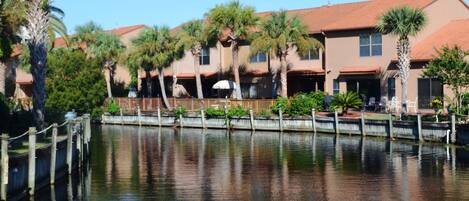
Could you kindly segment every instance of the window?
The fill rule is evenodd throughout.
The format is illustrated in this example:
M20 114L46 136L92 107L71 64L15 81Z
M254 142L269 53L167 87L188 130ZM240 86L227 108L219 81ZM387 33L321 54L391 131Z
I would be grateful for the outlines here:
M199 57L199 64L202 65L210 65L210 50L208 48L204 48L204 50L203 48Z
M250 59L250 63L258 63L265 62L267 61L267 57L265 53L263 53L261 52L257 54L252 56Z
M318 60L319 58L319 49L312 49L314 50L310 50L307 54L303 55L301 55L301 60Z
M422 79L418 79L418 104L419 108L424 109L430 109L430 102L434 99L438 97L443 97L443 85L440 80L431 78L420 78Z
M388 90L388 99L391 100L394 96L395 98L396 93L395 84L395 78L388 78L387 88Z
M333 91L334 95L337 94L341 93L340 92L340 88L339 81L336 79L334 79L333 82Z
M382 38L381 34L377 33L372 33L374 34L366 34L360 35L360 56L362 57L377 56L381 56L382 54Z

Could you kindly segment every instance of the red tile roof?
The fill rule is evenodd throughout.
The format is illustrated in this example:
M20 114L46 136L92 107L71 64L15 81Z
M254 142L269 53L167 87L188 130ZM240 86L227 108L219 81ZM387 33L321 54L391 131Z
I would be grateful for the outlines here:
M343 75L349 75L366 74L378 74L380 71L380 67L378 66L349 66L347 67L342 67L340 71L340 74Z
M446 45L451 47L452 46L457 45L465 50L469 50L469 19L465 19L463 20L455 20L449 23L440 29L418 43L412 48L411 57L413 61L427 61L432 59L436 54L436 50Z
M288 72L288 74L292 74L309 75L324 75L325 73L324 69L321 68L323 67L297 67L290 69Z

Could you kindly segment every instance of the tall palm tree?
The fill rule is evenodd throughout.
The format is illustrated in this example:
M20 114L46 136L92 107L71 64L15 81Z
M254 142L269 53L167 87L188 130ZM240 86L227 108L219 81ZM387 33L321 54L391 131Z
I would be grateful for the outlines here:
M96 59L100 62L103 67L103 69L105 76L108 95L108 99L113 97L112 92L112 86L115 69L118 60L121 54L125 51L125 47L117 36L110 33L101 32L97 34L95 42L89 44L89 48Z
M78 46L83 48L88 57L94 57L94 56L90 48L91 44L95 43L97 39L97 36L104 31L101 27L92 21L88 22L83 25L77 26L75 29L76 34L75 35L71 40L72 43Z
M394 8L384 13L379 19L377 24L377 28L381 33L386 34L390 34L394 35L398 37L397 48L398 63L397 66L399 69L399 76L401 83L401 93L402 113L407 113L407 87L411 61L410 54L411 51L410 46L409 36L414 36L420 32L425 26L427 21L427 17L423 10L419 9L415 9L410 7L404 6L406 7L400 7Z
M177 38L171 35L169 28L164 26L162 27L154 26L156 27L145 29L137 38L132 41L136 54L140 57L139 61L141 66L146 72L147 82L152 79L150 73L152 70L156 70L158 74L159 82L161 90L161 94L166 107L170 110L172 110L166 95L164 80L164 69L169 67L174 61L181 57L182 48L178 47L178 42Z
M280 59L281 63L280 71L281 77L281 97L287 97L287 62L286 58L292 51L296 50L302 55L307 53L313 49L323 48L323 45L317 40L309 36L307 27L304 25L298 17L288 17L286 10L285 11L275 12L267 19L261 22L259 33L255 34L254 38L251 43L251 54L256 54L259 52L266 52Z
M242 5L237 1L233 1L227 4L218 5L214 8L210 10L208 14L206 14L210 25L210 33L217 35L220 41L227 42L231 44L233 63L233 72L237 86L236 93L236 99L242 99L241 95L239 71L239 63L238 59L240 42L247 39L252 32L259 19L255 14L255 9L251 7Z
M193 57L194 61L194 71L196 76L196 80L197 92L198 99L203 99L203 94L201 78L200 73L200 59L201 53L204 48L208 48L215 44L207 32L205 24L202 20L197 20L189 23L185 25L179 33L180 42L184 49L190 51Z

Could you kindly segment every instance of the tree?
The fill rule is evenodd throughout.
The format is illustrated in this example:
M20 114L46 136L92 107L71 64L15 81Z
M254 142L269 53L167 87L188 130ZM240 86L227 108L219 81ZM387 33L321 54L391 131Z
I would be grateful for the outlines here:
M341 113L346 115L347 114L349 109L353 108L357 109L361 107L362 105L362 101L357 94L358 93L352 92L345 92L347 93L340 94L336 94L333 99L331 103L331 107L337 110L341 110Z
M424 69L423 74L425 77L436 78L440 80L444 84L449 86L455 95L456 99L456 104L457 112L459 113L461 106L461 90L469 85L469 63L465 59L469 54L469 52L464 50L457 46L451 47L446 46L437 51L438 56L434 59L428 64L427 68Z
M83 47L84 45L84 50L88 57L92 57L94 56L89 48L90 45L96 42L97 37L99 33L104 32L102 28L98 25L92 21L85 23L84 25L78 26L75 29L76 34L71 40L75 45L79 47Z
M398 7L390 10L384 13L379 19L377 24L377 28L381 33L386 34L390 34L394 35L398 37L397 48L398 63L397 66L399 69L399 76L401 83L401 92L402 112L407 114L407 87L411 61L410 54L410 45L409 36L414 36L420 32L424 27L427 21L427 17L423 10L419 9L415 9L410 7Z
M252 32L259 19L255 14L255 9L251 7L242 5L237 1L233 1L227 4L218 5L214 8L210 10L207 16L210 25L209 29L209 33L218 36L219 40L223 42L228 42L231 46L233 63L232 68L236 84L238 85L235 94L237 99L242 99L241 94L239 71L239 63L238 59L240 42L247 39Z
M147 83L151 84L151 71L156 70L158 74L159 82L161 90L161 94L166 107L170 110L172 110L166 95L164 80L164 69L169 67L173 62L182 56L182 48L179 47L177 38L171 35L169 28L164 26L162 27L154 26L156 27L144 29L137 38L132 41L134 48L134 56L141 57L136 60L139 64L146 72ZM149 92L151 95L151 87L149 87Z
M106 84L107 88L108 98L112 98L112 86L115 69L118 60L120 56L125 50L125 46L120 41L119 37L109 33L99 32L96 37L95 41L89 44L89 49L103 67L103 69L105 76Z
M207 32L204 22L200 20L196 20L189 23L183 27L179 34L180 42L184 49L190 51L194 59L194 69L196 77L197 95L198 99L203 99L203 95L201 79L200 72L200 56L203 49L211 47L213 45L213 41Z
M323 48L323 45L316 39L309 37L307 28L298 17L288 17L286 10L279 12L274 12L268 19L261 22L260 31L254 35L254 38L251 43L251 54L254 55L260 52L266 52L270 55L272 55L280 59L281 63L280 71L281 77L281 97L288 97L287 88L287 62L286 58L294 49L302 55L307 54L310 50L315 49Z

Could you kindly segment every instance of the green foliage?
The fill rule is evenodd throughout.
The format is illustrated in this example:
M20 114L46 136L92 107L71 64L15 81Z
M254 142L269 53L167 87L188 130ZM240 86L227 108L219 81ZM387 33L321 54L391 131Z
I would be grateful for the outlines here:
M292 116L306 115L310 115L313 108L317 111L319 111L323 110L323 102L325 95L323 92L319 91L318 92L304 93L297 94L291 98L289 109L287 111L288 114Z
M106 91L104 79L100 66L95 60L87 59L85 53L80 50L62 49L52 50L48 57L48 64L46 84L46 91L48 95L46 102L46 108L50 111L57 111L57 115L63 116L64 112L74 110L79 113L96 113L103 104L106 95Z
M101 65L105 66L106 64L110 65L109 67L113 66L117 61L121 54L125 51L125 47L120 40L121 39L117 36L109 33L102 32L98 32L96 35L95 41L89 44L89 48L92 53L101 64Z
M276 102L271 106L271 110L273 114L279 114L279 110L281 109L284 113L289 107L289 103L288 98L280 97L278 97Z
M120 112L120 108L118 104L116 103L114 99L111 99L108 104L107 109L106 111L111 114L113 115L118 113Z
M271 112L268 110L262 110L256 114L256 116L265 117L270 117L271 116Z
M462 95L461 102L461 114L468 115L469 115L469 93L465 93Z
M203 21L204 20L196 20L190 22L184 26L183 26L182 30L178 32L179 41L178 45L183 47L185 50L189 50L193 53L200 51L203 47L204 48L210 47L216 44L216 40L212 37L208 33L207 27Z
M223 109L211 108L207 108L205 112L205 113L209 118L214 117L218 117L225 116L225 113Z
M92 21L88 22L83 25L75 27L76 36L72 38L72 42L79 45L81 44L85 44L87 45L91 44L95 42L98 34L104 31L103 30L99 25L98 25Z
M427 17L424 10L405 6L403 7L397 7L390 10L384 13L379 19L377 24L377 28L381 33L386 34L392 34L397 36L401 39L406 39L410 36L413 36L420 32L423 29L427 22Z
M178 117L182 115L183 116L188 113L187 112L186 108L182 107L183 106L180 106L176 107L173 111L177 118Z
M336 94L333 99L331 103L331 107L337 110L339 110L343 111L341 112L346 114L347 113L349 109L353 108L357 109L361 107L362 105L362 101L359 97L355 92L345 92L347 93Z
M10 120L13 107L13 103L8 99L1 93L0 94L0 132L2 132L3 133L8 131L9 125Z
M239 105L235 107L231 107L228 109L227 116L228 118L239 117L245 116L249 114L248 110L246 110L243 106Z

